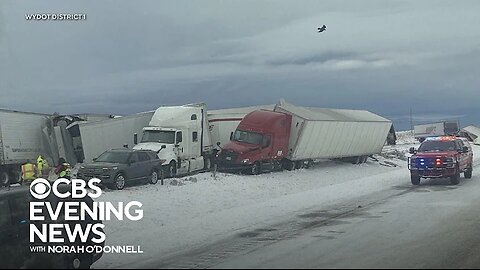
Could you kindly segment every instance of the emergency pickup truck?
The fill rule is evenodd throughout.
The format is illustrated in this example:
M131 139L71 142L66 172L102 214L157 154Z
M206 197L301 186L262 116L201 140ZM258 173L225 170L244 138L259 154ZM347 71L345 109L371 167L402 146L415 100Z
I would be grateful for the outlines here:
M440 136L438 137L429 137L422 143L418 149L410 148L410 152L413 156L408 159L408 165L411 175L411 181L413 185L419 185L421 178L428 178L432 179L441 178L450 178L451 183L455 185L459 183L461 172L468 179L472 177L473 165L473 153L467 142L458 137L452 136Z

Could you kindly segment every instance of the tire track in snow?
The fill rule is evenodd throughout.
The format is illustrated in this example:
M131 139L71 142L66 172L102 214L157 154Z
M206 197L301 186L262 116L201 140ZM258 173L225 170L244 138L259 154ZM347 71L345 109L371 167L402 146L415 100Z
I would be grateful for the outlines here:
M170 257L160 261L156 264L146 265L145 267L184 269L188 268L201 269L213 267L228 258L243 254L252 252L263 247L285 240L295 238L314 229L326 226L331 226L344 223L346 219L354 217L369 217L367 210L375 206L382 204L391 199L408 193L414 191L417 187L410 187L405 190L400 191L396 190L389 190L388 194L385 192L378 192L374 195L365 196L355 200L326 208L302 213L297 213L294 218L288 221L264 228L260 228L250 231L238 234L235 236L217 243L197 248L192 251ZM375 197L374 201L371 197Z

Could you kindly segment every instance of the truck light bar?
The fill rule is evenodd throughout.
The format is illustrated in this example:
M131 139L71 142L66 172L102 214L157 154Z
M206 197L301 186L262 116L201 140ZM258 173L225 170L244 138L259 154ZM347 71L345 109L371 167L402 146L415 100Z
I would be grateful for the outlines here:
M451 141L457 139L457 137L453 136L440 136L436 137L429 137L424 140L428 141Z

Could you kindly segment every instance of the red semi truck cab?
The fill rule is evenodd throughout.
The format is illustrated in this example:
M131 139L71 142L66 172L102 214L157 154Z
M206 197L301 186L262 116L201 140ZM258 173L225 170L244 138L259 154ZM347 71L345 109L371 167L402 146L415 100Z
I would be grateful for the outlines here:
M232 170L246 170L253 174L258 174L264 171L276 170L281 168L281 161L288 153L288 148L292 117L288 114L264 110L258 110L247 114L239 124L237 128L231 137L231 141L225 145L223 149L217 154L217 163L220 169L231 171Z
M411 176L411 181L413 185L418 185L421 178L445 178L449 177L452 184L459 184L460 174L464 173L465 178L472 178L473 162L473 153L467 142L455 136L428 137L420 146L418 150L411 148L410 153L414 155L409 158L408 164Z

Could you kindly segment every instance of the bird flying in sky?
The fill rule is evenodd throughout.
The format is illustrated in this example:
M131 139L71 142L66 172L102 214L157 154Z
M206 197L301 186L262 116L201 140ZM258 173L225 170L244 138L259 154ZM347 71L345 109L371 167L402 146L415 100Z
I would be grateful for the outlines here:
M322 32L326 31L327 27L326 29L326 25L322 25L324 26L318 28L318 33L322 33Z

